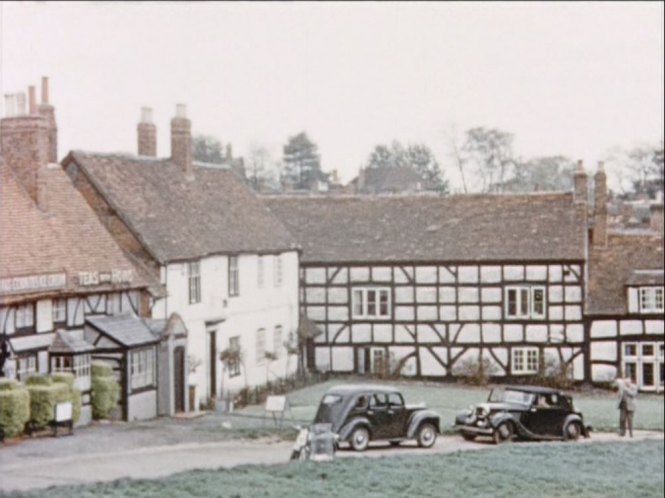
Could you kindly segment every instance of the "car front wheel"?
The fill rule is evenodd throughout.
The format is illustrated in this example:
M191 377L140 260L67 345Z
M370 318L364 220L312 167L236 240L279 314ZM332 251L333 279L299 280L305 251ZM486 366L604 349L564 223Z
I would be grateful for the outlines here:
M509 422L504 422L499 425L495 430L493 436L495 444L499 444L510 441L512 438L514 433L512 424Z
M582 431L582 428L579 422L572 422L565 426L564 433L564 440L569 441L577 441L581 435Z
M356 451L364 451L368 447L370 439L369 431L364 427L359 427L354 430L351 436L350 440L350 444L352 448Z
M433 446L437 438L437 432L435 428L432 424L428 423L423 423L420 427L418 431L417 438L417 442L419 446L425 448L429 448Z

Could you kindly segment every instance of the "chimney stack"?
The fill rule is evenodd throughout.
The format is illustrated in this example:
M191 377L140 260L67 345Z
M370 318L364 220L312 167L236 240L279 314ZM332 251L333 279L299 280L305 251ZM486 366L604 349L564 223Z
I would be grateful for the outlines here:
M57 126L55 118L54 107L49 104L49 98L48 77L42 77L41 84L41 102L39 106L37 106L37 112L46 119L48 127L48 160L50 163L54 163L58 162L57 131Z
M574 175L574 203L582 203L586 204L588 201L588 178L586 173L584 170L583 161L578 159L577 167L576 171Z
M7 116L0 120L0 146L4 163L12 169L29 194L35 202L39 203L39 187L38 172L40 168L49 162L49 126L47 121L42 115L35 113L25 115L25 93L5 96L6 101ZM34 110L34 86L31 95L31 111Z
M599 162L597 171L594 177L594 213L593 244L596 247L605 247L607 243L607 191L606 176L603 162Z
M186 116L186 107L183 103L176 106L176 115L171 121L171 160L182 168L186 178L189 180L194 180L192 157L191 123Z
M664 213L664 206L662 202L660 203L650 205L650 228L656 231L663 237L664 225L664 221L663 217Z
M36 97L35 88L32 84L28 87L29 101L29 114L32 115L36 114L37 109L36 102Z
M146 107L142 107L141 112L141 120L137 126L138 142L138 154L141 156L156 157L157 153L157 148L156 127L153 121L153 113L152 108Z
M227 144L226 147L226 157L225 157L227 161L231 160L233 157L232 146L231 144Z

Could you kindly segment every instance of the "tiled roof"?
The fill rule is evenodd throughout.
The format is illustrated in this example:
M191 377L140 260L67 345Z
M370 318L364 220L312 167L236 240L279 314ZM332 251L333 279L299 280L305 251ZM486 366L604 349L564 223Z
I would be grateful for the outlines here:
M86 318L86 323L90 325L110 338L121 345L127 347L131 347L150 344L158 342L159 338L143 320L133 315L127 314L122 315L104 316L94 316Z
M24 276L66 273L66 286L58 288L58 292L68 293L85 292L99 292L121 287L139 288L155 283L146 273L137 268L129 261L69 179L59 166L53 165L43 169L47 188L47 210L41 211L10 168L0 162L0 278L5 279ZM103 284L87 286L79 285L78 272L107 272L132 270L134 278L130 284ZM20 294L0 291L0 303L26 298L28 290ZM29 291L36 296L48 294L44 291Z
M57 330L54 338L49 348L49 353L83 353L92 351L96 348L84 340L80 335L79 331L75 331Z
M413 168L408 166L396 166L388 168L367 168L364 172L364 185L362 190L379 193L384 192L399 192L409 190L414 190L416 184L420 183L423 188L428 185Z
M513 261L584 260L584 232L583 209L574 205L572 194L543 193L515 195L464 195L445 197L421 195L386 196L288 197L284 196L264 197L270 208L296 237L303 250L301 262L330 262L447 261Z
M235 172L229 169L211 165L194 164L194 180L188 181L180 167L167 159L163 159L107 154L99 154L74 151L64 161L65 167L71 159L76 162L112 207L142 242L147 250L159 262L196 259L206 255L215 254L250 252L276 252L297 248L296 241Z
M651 234L634 234L623 232L609 233L607 247L599 249L590 248L589 271L589 296L587 309L590 314L601 314L622 315L627 312L627 298L625 286L629 283L644 282L644 276L650 280L663 282L663 238L652 231ZM650 270L643 272L636 272L636 270Z
M628 285L640 286L641 285L664 285L664 272L662 268L658 270L636 270L632 272L626 283Z

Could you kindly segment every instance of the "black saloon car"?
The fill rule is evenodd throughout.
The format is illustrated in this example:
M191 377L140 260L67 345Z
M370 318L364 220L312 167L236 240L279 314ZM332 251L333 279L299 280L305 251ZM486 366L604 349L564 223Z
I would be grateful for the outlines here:
M440 416L434 411L426 409L424 405L410 406L404 404L403 396L397 389L384 386L360 385L345 385L332 388L322 397L314 422L332 424L332 431L337 434L340 442L347 442L355 451L364 451L368 446L370 441L388 441L395 446L406 439L415 439L419 446L427 448L433 446L440 431Z
M533 386L507 386L505 387L492 389L487 402L470 408L456 417L455 428L466 440L472 440L479 436L491 436L496 444L516 438L535 440L577 440L580 436L589 437L591 428L584 425L582 413L576 410L571 397L556 389Z

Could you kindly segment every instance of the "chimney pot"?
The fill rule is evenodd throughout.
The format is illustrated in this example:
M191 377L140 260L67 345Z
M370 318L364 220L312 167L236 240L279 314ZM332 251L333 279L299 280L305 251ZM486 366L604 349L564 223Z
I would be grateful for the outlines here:
M176 115L171 121L171 160L181 168L187 180L194 180L194 175L192 157L191 121L186 117L186 106L183 104L177 104L176 109Z
M36 114L37 107L36 106L36 97L35 86L31 85L28 87L29 101L29 115L33 115Z
M576 172L579 173L584 173L583 160L582 161L581 159L577 161L577 167Z
M176 117L179 118L187 118L187 109L185 104L177 104L176 107Z
M151 107L141 107L141 119L137 127L138 143L138 154L141 156L156 157L157 153L157 146L156 127L153 123L153 112Z
M48 77L44 76L41 80L41 104L44 105L48 105L49 103L49 98Z
M13 117L16 112L16 99L14 94L4 94L5 102L5 117Z
M584 171L583 160L578 160L577 164L577 168L574 177L574 203L582 203L586 204L588 201L588 180L586 172Z
M15 101L16 105L15 110L15 116L24 116L26 113L26 97L24 93L16 93L15 96Z
M148 107L142 107L141 110L141 123L152 124L153 122L153 112L152 108Z

